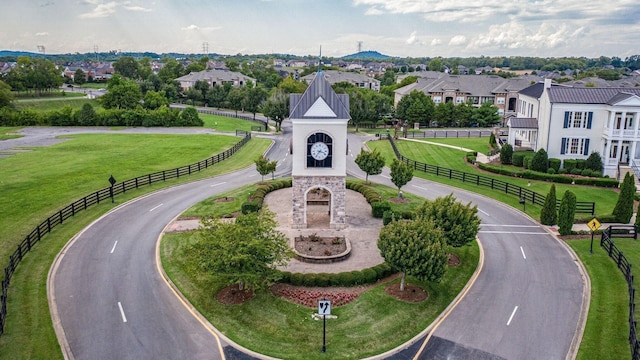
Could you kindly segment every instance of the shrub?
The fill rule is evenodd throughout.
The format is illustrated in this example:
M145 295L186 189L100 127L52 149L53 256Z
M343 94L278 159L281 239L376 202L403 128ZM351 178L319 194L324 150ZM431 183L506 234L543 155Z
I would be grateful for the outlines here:
M558 170L558 174L566 174L567 172L568 171L564 168L561 168Z
M466 160L468 163L475 164L476 162L476 156L470 155L466 155Z
M556 171L554 168L550 167L547 170L547 174L553 175L557 172Z
M583 176L587 176L587 177L592 175L592 170L588 169L584 169L581 171L581 175Z
M493 148L496 148L497 146L495 135L493 132L490 135L489 141L489 145Z
M558 219L559 231L560 235L570 235L572 231L572 227L574 222L576 199L575 194L567 189L562 199L558 213Z
M602 187L606 187L613 188L618 187L619 183L616 179L604 178L577 178L573 180L576 185L588 185Z
M569 174L575 167L576 169L576 160L574 159L565 159L563 163L563 167Z
M391 208L390 204L386 201L379 201L371 204L372 214L373 218L383 218L384 213L389 210L391 209Z
M574 168L570 171L571 174L576 175L580 175L582 172L582 170L576 167Z
M514 166L523 167L523 163L525 155L525 154L521 152L517 152L512 154L512 163Z
M507 165L511 164L512 162L513 149L512 145L508 144L506 144L501 148L500 153L500 160L502 164Z
M617 202L613 211L613 214L616 218L618 222L628 224L633 214L634 199L633 196L636 191L634 176L630 173L626 173L625 177L621 186L619 196Z
M244 202L241 206L241 210L244 215L254 212L258 212L262 206L262 202L258 203L257 201L253 200L252 201L248 201Z
M536 152L531 161L530 168L532 170L540 172L546 172L548 168L548 157L547 152L543 149L541 149Z
M550 189L547 195L542 209L541 208L540 222L545 225L555 225L557 218L557 214L556 203L557 201L555 184L553 184ZM548 169L552 171L552 168Z
M585 164L585 168L590 169L595 172L601 172L603 167L603 162L601 156L598 152L592 152L586 160Z
M580 169L581 170L585 169L586 160L584 159L576 159L576 168Z
M456 200L452 193L444 197L439 197L432 201L426 200L424 203L416 212L417 221L426 220L430 220L443 230L448 245L455 247L460 247L474 240L479 230L480 222L477 206L470 204L464 205Z
M556 173L559 171L561 164L561 160L556 158L549 158L549 167L554 169Z
M527 157L526 155L523 161L523 165L525 169L531 169L531 164L533 159L533 155L528 155Z

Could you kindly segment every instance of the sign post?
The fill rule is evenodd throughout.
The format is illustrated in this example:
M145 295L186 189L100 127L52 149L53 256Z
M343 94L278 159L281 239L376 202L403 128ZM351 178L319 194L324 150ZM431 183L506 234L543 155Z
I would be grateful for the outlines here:
M323 316L323 343L321 351L323 353L327 352L326 351L326 315L331 315L331 301L327 300L319 300L318 303L318 314Z
M113 187L116 182L116 179L115 179L112 174L109 179L110 185L111 183L110 190L110 196L113 204L114 202Z
M593 254L593 250L594 232L597 230L601 227L601 223L595 218L594 218L586 224L588 225L588 226L591 230L591 236L590 253Z

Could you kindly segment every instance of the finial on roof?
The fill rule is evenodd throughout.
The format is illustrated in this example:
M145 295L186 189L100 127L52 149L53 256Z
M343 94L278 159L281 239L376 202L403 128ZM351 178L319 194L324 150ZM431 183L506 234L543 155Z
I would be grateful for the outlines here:
M318 69L318 73L321 73L322 71L322 62L321 58L322 60L321 49L321 44L320 47L319 62Z

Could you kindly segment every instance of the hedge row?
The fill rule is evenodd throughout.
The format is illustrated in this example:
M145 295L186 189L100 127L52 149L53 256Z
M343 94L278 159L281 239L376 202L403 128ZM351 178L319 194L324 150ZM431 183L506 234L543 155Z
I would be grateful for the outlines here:
M394 220L398 220L400 219L407 220L411 220L415 218L415 213L412 211L398 211L388 210L384 212L382 217L383 221L383 225L385 226Z
M370 186L347 179L346 182L346 188L350 190L356 191L362 194L365 198L368 203L371 204L382 201L382 198L379 193L370 187Z
M292 187L292 178L272 182L265 184L259 185L255 192L250 196L248 200L241 205L242 214L246 214L259 211L262 207L264 201L264 197L270 192L284 188Z
M396 273L387 263L383 263L370 268L361 270L339 273L300 273L282 272L282 277L279 282L288 283L295 286L322 287L335 286L354 286L374 283L391 275Z
M5 108L0 110L0 126L95 126L160 127L203 126L203 122L198 116L196 110L183 111L166 107L162 107L156 110L148 110L141 107L132 110L112 109L85 112L81 109L75 110L68 105L58 110L39 112L31 110L16 111Z
M588 185L602 187L618 187L619 183L616 179L606 178L574 178L568 176L537 172L529 170L521 171L516 171L488 164L478 163L478 167L484 170L499 174L513 177L517 177L534 180L548 181L556 183L560 183L569 184L573 183L579 185Z

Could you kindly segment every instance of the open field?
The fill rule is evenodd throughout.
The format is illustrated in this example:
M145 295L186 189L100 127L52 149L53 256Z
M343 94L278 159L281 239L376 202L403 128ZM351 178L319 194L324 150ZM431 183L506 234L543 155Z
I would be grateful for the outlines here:
M236 130L240 130L250 132L252 126L260 126L257 122L221 116L208 114L198 114L204 123L204 127L213 129L217 131L224 132L231 132L235 133Z
M61 109L63 107L68 106L74 109L81 109L85 103L91 104L96 109L101 108L96 99L88 99L83 94L80 96L73 96L59 97L47 99L48 98L17 101L15 103L16 110L30 110L42 112L57 110Z
M3 260L14 248L16 243L49 214L70 202L108 185L107 179L112 169L118 169L119 175L113 174L120 181L153 171L172 168L195 162L222 151L240 139L235 137L222 137L207 135L148 135L151 139L145 141L142 135L132 135L116 134L112 140L104 139L104 145L95 140L104 135L89 135L77 136L74 140L46 148L40 148L31 153L20 154L0 160L0 166L5 167L5 160L28 155L30 171L25 171L26 183L31 184L44 181L30 197L31 201L40 201L37 196L46 196L47 200L40 203L40 209L30 204L35 214L13 207L2 208L11 218L0 217ZM161 188L238 170L253 164L253 160L267 149L269 141L264 139L252 139L229 160L202 172L141 188L116 197L116 203L104 202L78 214L72 219L57 227L33 248L32 252L26 256L14 274L9 292L6 331L0 339L0 359L47 359L62 358L52 325L46 296L46 279L49 268L55 256L70 238L96 218L123 202ZM56 161L71 156L67 164L76 169L82 166L69 149L84 149L88 154L80 153L80 158L87 162L86 167L94 170L103 167L118 166L101 171L107 171L105 177L85 175L79 179L64 171L65 165L53 165ZM119 159L103 147L109 145L131 150L144 144L134 159L126 159L126 154ZM13 184L3 196L29 193L25 183L18 182ZM20 160L12 165L12 170L19 171ZM4 183L4 170L0 175L0 183ZM53 167L55 171L50 175L48 167ZM179 149L178 154L168 147Z

